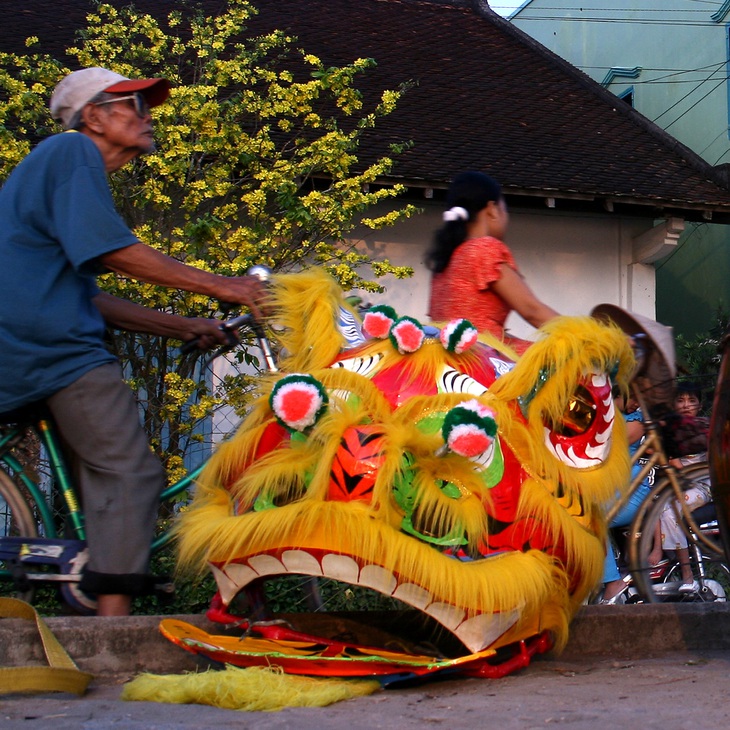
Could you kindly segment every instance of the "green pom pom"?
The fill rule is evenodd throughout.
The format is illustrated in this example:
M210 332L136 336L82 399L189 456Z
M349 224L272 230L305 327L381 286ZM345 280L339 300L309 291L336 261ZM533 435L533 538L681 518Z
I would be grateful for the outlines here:
M448 441L448 437L453 428L460 425L473 425L484 430L487 435L491 437L495 437L497 433L497 426L492 414L480 415L477 411L461 406L455 406L445 416L442 428L442 433L444 441Z

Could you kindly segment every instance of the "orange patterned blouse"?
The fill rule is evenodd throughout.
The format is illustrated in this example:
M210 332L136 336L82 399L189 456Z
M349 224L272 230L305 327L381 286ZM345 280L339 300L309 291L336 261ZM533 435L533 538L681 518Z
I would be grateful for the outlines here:
M504 325L511 309L498 294L490 290L490 284L500 279L500 266L505 263L520 274L511 252L505 243L494 237L468 239L457 247L444 271L432 274L429 310L429 317L436 322L446 322L456 318L466 318L481 332L488 332L508 344L520 354L532 343L525 340L505 336Z

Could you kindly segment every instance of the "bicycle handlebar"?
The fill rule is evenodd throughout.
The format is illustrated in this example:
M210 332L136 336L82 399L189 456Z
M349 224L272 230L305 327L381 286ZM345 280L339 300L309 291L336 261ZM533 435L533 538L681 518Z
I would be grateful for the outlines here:
M244 315L243 317L239 317L224 321L218 328L225 333L228 341L223 348L227 350L232 349L238 343L238 339L234 332L238 329L242 328L248 324L248 322L242 322L237 328L232 328L228 323L236 320L240 320L251 315ZM179 351L183 354L188 354L196 350L200 340L196 337L182 344Z
M228 343L214 352L210 359L211 360L234 348L239 342L237 331L248 326L254 333L258 341L258 345L262 352L268 370L273 373L278 370L267 338L262 324L256 321L252 314L250 313L222 321L219 329L226 334ZM253 265L247 271L247 275L257 277L262 283L269 281L272 271L265 265ZM199 339L195 338L181 345L180 350L182 354L188 354L197 348ZM222 301L218 307L225 315L237 305Z
M255 319L250 312L224 321L220 325L219 329L226 334L228 340L227 344L219 348L211 355L210 361L235 348L239 343L239 339L236 333L240 330L247 327L251 329L256 337L267 368L271 373L278 370L269 342L262 324ZM196 338L183 344L180 349L183 354L191 353L197 346L199 340Z

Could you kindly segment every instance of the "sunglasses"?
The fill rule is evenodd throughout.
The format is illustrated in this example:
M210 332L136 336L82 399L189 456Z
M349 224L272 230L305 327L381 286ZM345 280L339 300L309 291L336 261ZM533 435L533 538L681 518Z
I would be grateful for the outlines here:
M150 107L142 93L138 92L127 96L123 96L96 103L93 105L99 106L124 101L133 101L133 107L136 114L139 118L146 118L150 113Z

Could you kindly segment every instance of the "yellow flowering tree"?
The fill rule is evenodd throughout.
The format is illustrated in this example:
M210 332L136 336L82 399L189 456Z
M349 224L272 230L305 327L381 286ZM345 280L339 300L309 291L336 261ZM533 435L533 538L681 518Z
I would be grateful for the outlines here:
M358 146L382 117L392 112L405 88L384 91L372 108L366 108L355 80L374 65L374 60L356 59L343 67L329 67L296 46L296 40L279 31L255 38L246 33L246 24L256 9L247 0L230 0L220 14L211 18L196 10L175 11L162 22L133 8L101 3L90 13L74 47L66 50L83 67L100 65L129 76L164 76L173 83L170 101L153 110L158 150L114 173L111 182L117 206L140 240L190 264L226 275L242 275L252 264L264 264L277 271L315 263L328 269L346 289L380 290L376 278L388 273L402 279L413 272L385 261L371 262L358 252L348 237L357 225L375 229L394 224L415 211L394 201L383 215L368 218L367 211L377 204L398 197L402 187L377 184L393 169L394 157L407 145L396 139L380 158L365 165L358 161ZM199 380L199 354L182 355L173 341L115 333L113 341L144 407L146 427L154 444L172 467L180 467L196 421L208 415L220 400L234 401L246 387L231 378L215 396ZM0 181L22 159L35 141L57 130L47 112L49 91L69 70L59 61L37 51L37 39L27 39L27 55L0 54ZM209 316L216 305L205 298L107 276L101 286L115 294L186 316ZM369 264L373 278L361 274Z

